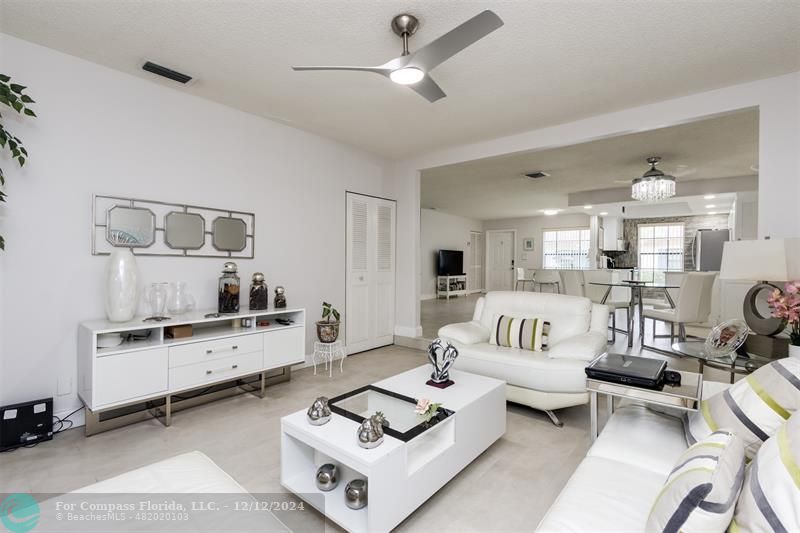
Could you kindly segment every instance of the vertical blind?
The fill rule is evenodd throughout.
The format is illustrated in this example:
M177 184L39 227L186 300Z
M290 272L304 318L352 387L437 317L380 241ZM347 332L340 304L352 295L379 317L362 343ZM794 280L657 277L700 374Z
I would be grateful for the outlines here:
M589 269L589 255L590 233L589 228L577 228L575 229L562 229L544 230L543 235L543 269Z

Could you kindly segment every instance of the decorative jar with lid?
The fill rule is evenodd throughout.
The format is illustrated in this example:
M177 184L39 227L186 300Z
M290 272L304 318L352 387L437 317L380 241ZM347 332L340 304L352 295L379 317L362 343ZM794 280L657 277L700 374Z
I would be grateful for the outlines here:
M274 307L277 308L284 308L287 306L284 287L282 286L275 286Z
M222 275L219 279L218 291L218 313L238 313L240 306L239 302L240 298L240 279L237 273L238 269L236 263L232 262L225 262Z
M266 310L268 307L268 288L265 282L264 274L260 272L255 272L252 277L252 281L250 286L249 301L249 308L251 311L256 310Z

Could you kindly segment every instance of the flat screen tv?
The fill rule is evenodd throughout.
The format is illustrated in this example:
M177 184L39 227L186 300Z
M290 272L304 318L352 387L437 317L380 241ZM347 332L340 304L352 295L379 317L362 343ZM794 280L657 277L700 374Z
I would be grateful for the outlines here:
M437 275L443 276L448 275L460 275L464 274L463 269L463 251L439 250L438 254Z

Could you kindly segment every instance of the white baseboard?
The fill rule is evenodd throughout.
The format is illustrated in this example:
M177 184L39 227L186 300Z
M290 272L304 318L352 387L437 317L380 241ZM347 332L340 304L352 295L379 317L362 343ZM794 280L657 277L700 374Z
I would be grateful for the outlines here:
M420 296L420 300L429 300L436 299L438 295L434 294L424 294Z
M415 327L411 327L396 325L395 327L394 334L398 336L409 337L422 337L422 329L421 325Z

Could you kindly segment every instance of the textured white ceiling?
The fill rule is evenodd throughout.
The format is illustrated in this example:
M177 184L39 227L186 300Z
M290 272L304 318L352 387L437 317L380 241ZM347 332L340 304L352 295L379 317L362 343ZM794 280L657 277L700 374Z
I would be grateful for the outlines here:
M737 83L800 70L800 2L792 0L765 2L754 0L614 0L596 1L340 0L224 0L212 1L3 0L0 4L0 31L139 76L156 79L139 69L145 59L194 75L197 83L178 89L340 140L386 156L400 157L513 133ZM399 54L401 44L388 25L393 15L406 11L421 18L421 27L410 43L412 50L430 41L486 8L494 9L506 25L437 68L431 73L449 96L431 105L411 91L375 75L351 72L299 73L290 70L292 64L379 64Z
M691 181L752 175L757 173L758 157L758 110L745 110L714 118L633 134L619 136L553 149L512 154L429 169L422 172L421 189L421 206L482 220L541 215L543 209L563 209L572 212L583 212L582 207L568 209L568 194L584 191L596 191L626 187L634 177L640 176L649 168L645 158L651 155L663 157L658 168L677 177L677 194L681 195L681 185ZM525 173L539 170L549 173L549 177L532 180Z

